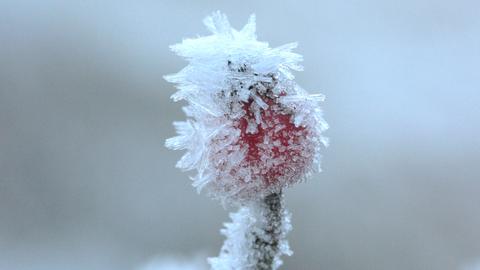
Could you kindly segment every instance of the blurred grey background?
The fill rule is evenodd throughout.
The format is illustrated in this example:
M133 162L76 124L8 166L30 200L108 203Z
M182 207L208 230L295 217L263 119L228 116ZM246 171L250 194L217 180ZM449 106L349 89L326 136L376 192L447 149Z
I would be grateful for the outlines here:
M289 1L20 1L1 0L0 5L0 269L36 270L77 269L133 269L154 257L166 255L195 256L199 253L212 257L217 254L223 240L218 232L229 213L217 203L195 192L186 174L173 167L182 153L165 150L163 140L175 134L170 122L184 118L181 107L168 99L175 89L162 79L162 75L179 71L186 63L169 51L168 46L186 37L208 34L200 20L217 9L228 14L233 25L240 29L252 12L257 14L259 39L276 46L293 41L299 41L299 52L305 56L305 71L296 75L298 82L309 91L326 93L325 115L332 128L327 133L332 142L324 156L324 172L287 191L287 204L293 215L294 229L289 238L295 255L285 259L284 269L374 270L394 269L425 270L460 269L480 257L480 3L476 1L416 0L394 1L371 0Z

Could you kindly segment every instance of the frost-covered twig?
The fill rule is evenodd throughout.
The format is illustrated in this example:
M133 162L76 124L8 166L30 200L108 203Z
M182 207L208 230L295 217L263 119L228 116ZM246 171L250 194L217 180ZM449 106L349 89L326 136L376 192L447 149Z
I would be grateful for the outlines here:
M283 232L282 228L283 206L283 201L282 192L277 193L272 193L263 199L259 208L263 210L262 214L265 221L264 227L258 232L254 233L255 238L253 250L255 250L258 255L256 266L258 270L271 270L275 264L275 262L280 260L279 255L280 255L279 250L282 247L280 242Z
M282 264L281 255L292 255L286 237L287 233L291 230L290 219L290 215L283 206L283 195L280 193L274 193L269 195L262 200L252 202L240 208L238 212L231 214L232 222L225 224L225 228L221 231L227 238L218 257L208 259L213 269L218 270L246 269L263 270L277 269Z
M179 90L172 97L175 101L186 100L189 104L183 109L189 120L174 123L179 135L166 141L166 146L172 149L186 149L187 153L177 162L177 167L186 170L196 169L197 173L193 178L193 184L199 191L205 189L209 195L227 205L240 207L238 212L231 215L232 220L222 232L228 237L218 258L209 259L213 269L277 269L281 263L280 255L290 254L285 236L289 229L289 216L282 206L282 193L283 189L304 179L314 171L319 170L321 148L328 143L321 133L329 127L324 120L318 103L324 100L323 94L310 95L297 84L291 71L303 70L299 63L303 57L291 51L298 45L293 43L270 49L268 43L257 41L255 30L255 16L251 16L247 24L239 31L231 27L225 15L217 12L203 21L213 35L191 39L185 39L182 43L171 46L172 50L189 61L189 65L176 74L165 76L167 80L176 84Z

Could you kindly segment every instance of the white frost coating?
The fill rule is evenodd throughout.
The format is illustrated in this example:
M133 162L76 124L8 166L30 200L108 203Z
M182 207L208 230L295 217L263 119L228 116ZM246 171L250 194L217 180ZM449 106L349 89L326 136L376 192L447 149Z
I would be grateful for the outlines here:
M196 170L197 174L193 178L193 185L200 190L205 188L211 196L225 203L242 204L256 198L261 198L292 184L303 180L306 176L319 169L321 148L328 143L321 133L329 127L323 119L319 103L324 100L322 95L310 95L293 81L294 77L291 71L302 71L302 56L292 51L298 44L291 43L275 48L270 48L268 43L257 41L256 36L255 16L251 16L246 25L240 31L231 27L226 16L217 11L203 21L212 35L190 39L184 39L181 43L171 46L172 51L187 59L188 65L176 74L165 76L166 80L175 84L179 90L171 96L174 101L185 100L188 105L183 109L189 119L185 122L174 122L178 136L166 140L166 146L175 150L187 150L186 154L178 161L177 166L184 170Z
M264 228L269 226L278 227L278 250L274 252L274 258L271 269L278 269L282 264L281 256L285 255L290 256L294 253L290 249L286 236L292 229L290 221L291 217L290 213L284 209L281 210L281 222L278 224L266 224L270 220L265 216L266 208L259 202L240 208L236 213L230 213L231 223L225 223L221 232L226 238L218 257L208 258L208 262L211 266L211 270L252 270L259 269L258 264L259 258L263 255L256 245L257 238L266 241L270 240L271 235L265 234Z

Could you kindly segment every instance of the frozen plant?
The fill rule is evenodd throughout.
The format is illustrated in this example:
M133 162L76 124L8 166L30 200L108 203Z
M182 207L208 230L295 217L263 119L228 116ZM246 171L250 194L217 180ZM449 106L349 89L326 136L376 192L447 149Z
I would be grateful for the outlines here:
M188 120L174 123L178 136L166 140L166 147L176 150L186 150L186 154L177 162L177 167L187 171L196 169L196 175L192 177L193 185L199 191L204 190L212 197L221 201L224 206L240 207L238 212L231 214L232 223L226 224L222 232L227 238L218 257L208 259L212 269L277 269L281 264L281 255L291 255L285 236L290 229L289 214L283 207L283 189L303 180L313 172L320 170L320 154L322 147L327 146L327 139L321 135L328 127L322 116L319 104L325 98L320 94L310 95L295 82L292 71L301 71L302 56L292 51L298 44L291 43L275 48L270 48L268 43L257 41L255 15L250 16L248 23L239 31L231 27L226 16L217 11L203 21L212 34L194 39L184 39L181 43L170 46L173 51L187 60L189 64L176 74L165 76L166 80L177 85L178 91L171 96L174 101L185 100L188 104L183 108Z

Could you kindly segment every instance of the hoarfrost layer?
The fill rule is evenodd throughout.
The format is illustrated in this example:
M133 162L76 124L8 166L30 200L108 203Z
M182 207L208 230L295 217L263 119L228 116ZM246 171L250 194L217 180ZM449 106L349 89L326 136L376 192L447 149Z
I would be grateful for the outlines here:
M282 207L278 213L273 212L266 208L266 206L260 202L255 202L245 207L240 207L238 211L230 214L231 223L225 223L221 232L226 238L218 257L214 257L207 259L210 265L212 270L237 270L278 269L283 263L281 256L285 255L290 256L294 253L290 249L286 236L292 229L290 221L291 217L290 213ZM272 262L268 265L261 265L266 257L272 257ZM272 224L272 215L278 214L278 216L273 218L274 222Z
M166 80L175 84L179 90L171 96L174 101L185 100L189 104L183 108L188 120L174 123L178 136L166 140L166 147L177 150L188 150L176 165L183 170L196 170L197 174L192 178L193 184L199 191L205 188L210 195L225 202L244 202L264 197L294 183L301 181L311 173L320 169L320 150L329 143L321 133L329 127L323 119L319 103L324 100L323 94L310 95L297 84L291 71L301 71L302 56L292 51L298 44L291 43L275 48L270 48L268 43L257 41L256 36L255 16L251 16L247 24L239 31L231 27L226 16L217 12L203 20L212 35L190 39L184 39L181 43L170 46L173 51L187 60L189 64L176 74L165 76Z

